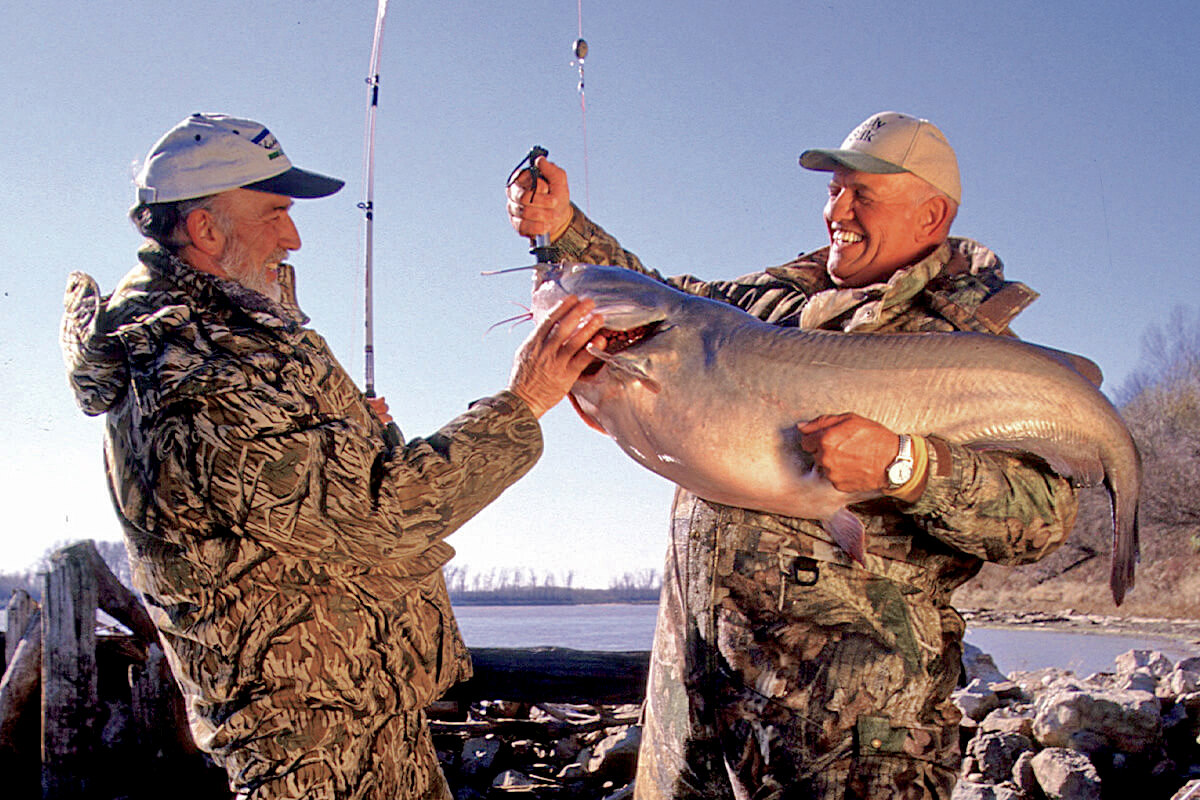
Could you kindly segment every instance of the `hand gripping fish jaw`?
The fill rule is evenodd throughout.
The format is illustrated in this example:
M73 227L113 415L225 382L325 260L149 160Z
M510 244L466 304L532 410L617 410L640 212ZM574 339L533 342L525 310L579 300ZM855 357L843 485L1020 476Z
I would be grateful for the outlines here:
M661 307L627 292L616 294L606 290L602 280L606 273L591 265L559 262L537 265L532 310L535 319L547 313L563 298L572 294L593 299L596 303L596 312L604 316L606 326L598 333L607 341L603 351L589 344L587 350L597 360L584 370L581 380L594 378L606 364L623 378L639 381L652 392L658 393L662 386L630 355L621 355L671 328ZM629 277L637 275L621 269L618 274L626 286ZM657 292L658 283L645 278ZM594 420L585 420L595 427Z

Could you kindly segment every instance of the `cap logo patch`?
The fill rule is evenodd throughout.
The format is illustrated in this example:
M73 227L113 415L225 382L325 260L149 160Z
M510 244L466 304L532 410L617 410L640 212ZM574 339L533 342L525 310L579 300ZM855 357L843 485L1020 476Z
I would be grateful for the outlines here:
M873 118L863 123L851 133L850 138L856 141L862 141L871 142L875 134L887 123L878 118Z
M278 142L268 129L264 128L260 133L251 140L254 144L257 144L267 150L274 150L279 148Z

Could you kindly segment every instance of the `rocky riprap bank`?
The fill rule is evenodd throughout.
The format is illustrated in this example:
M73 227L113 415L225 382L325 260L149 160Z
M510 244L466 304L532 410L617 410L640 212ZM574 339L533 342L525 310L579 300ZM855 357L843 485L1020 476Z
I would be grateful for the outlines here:
M964 660L968 685L955 693L954 700L962 711L963 766L953 800L1158 800L1200 800L1200 656L1173 663L1159 651L1131 650L1117 657L1113 670L1084 677L1056 668L1000 674L990 656L967 644Z
M1173 663L1158 651L1134 650L1118 656L1111 671L1083 677L1058 668L1001 674L990 656L967 644L965 686L953 696L963 715L961 730L964 760L953 800L1200 800L1200 656ZM638 705L574 705L541 703L474 702L468 711L455 704L438 704L430 710L439 754L458 800L520 796L620 800L631 797L639 738Z

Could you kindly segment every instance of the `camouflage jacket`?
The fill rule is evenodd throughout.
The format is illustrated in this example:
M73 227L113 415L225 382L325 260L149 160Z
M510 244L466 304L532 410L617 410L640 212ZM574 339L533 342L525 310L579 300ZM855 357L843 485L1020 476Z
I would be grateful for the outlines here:
M676 491L648 686L635 792L637 800L804 797L819 800L895 797L949 800L960 763L957 709L949 698L959 674L964 621L949 605L952 591L979 570L984 559L1013 563L1035 560L1059 545L1074 522L1077 506L1073 487L1040 462L1017 453L977 452L928 436L930 464L926 489L914 504L883 498L849 507L866 529L867 552L860 566L833 543L818 522L708 503L683 490ZM955 238L881 285L839 290L827 277L825 249L737 280L705 282L687 275L667 280L684 291L729 302L768 322L786 326L854 331L981 331L1010 336L1009 320L1035 296L1024 285L1004 281L1000 261L978 243ZM577 210L571 225L555 244L564 259L621 265L661 278Z
M851 290L836 290L826 271L827 247L801 256L788 263L736 279L708 282L686 275L669 278L643 266L638 258L576 208L572 223L554 244L563 259L623 266L656 277L690 293L729 302L763 320L783 326L869 332L973 331L1012 336L1008 323L1038 295L1021 283L1005 281L1000 259L983 245L965 238L951 238L922 261L896 273L888 283ZM867 564L886 573L905 563L919 563L924 574L918 583L946 603L949 592L979 570L982 560L1019 564L1039 559L1060 545L1073 523L1077 509L1075 492L1069 484L1036 460L1014 454L977 452L930 437L930 470L926 491L918 501L901 509L896 501L881 500L854 507L868 532L869 551L884 558ZM801 536L803 554L848 564L845 555L831 548L818 523L734 510L771 530ZM913 539L918 530L940 540L927 550L926 536ZM809 320L804 317L818 305L825 305Z
M440 567L454 554L444 539L533 466L542 449L541 429L525 403L507 391L482 400L433 435L393 446L361 393L295 304L292 269L281 266L284 299L280 303L200 272L150 246L110 297L101 297L93 278L73 272L67 290L63 343L71 382L82 410L91 415L107 413L105 452L109 484L126 537L136 579L188 701L195 738L204 749L220 754L262 735L261 725L314 709L356 719L423 708L449 686L470 674L469 658L453 617ZM306 747L304 725L291 720L280 733L282 750Z

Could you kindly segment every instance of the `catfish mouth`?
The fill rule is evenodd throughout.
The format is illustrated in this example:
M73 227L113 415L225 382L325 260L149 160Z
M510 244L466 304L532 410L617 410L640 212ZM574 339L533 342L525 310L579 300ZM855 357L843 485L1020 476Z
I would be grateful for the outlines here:
M657 320L646 324L623 330L601 329L598 334L605 338L606 344L603 352L610 357L633 347L657 333L664 320ZM600 359L594 359L582 372L581 377L591 377L598 373L604 365L604 361Z

